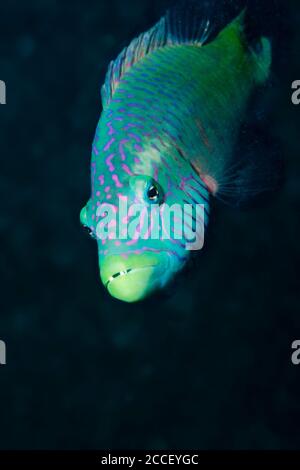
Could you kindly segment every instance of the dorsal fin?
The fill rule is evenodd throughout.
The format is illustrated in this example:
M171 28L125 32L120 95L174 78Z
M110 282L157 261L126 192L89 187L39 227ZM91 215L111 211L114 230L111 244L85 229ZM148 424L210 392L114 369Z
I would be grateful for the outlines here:
M149 30L133 40L119 55L116 60L110 63L102 90L102 102L104 108L108 105L121 79L128 69L147 55L159 48L169 45L192 44L204 45L212 41L230 22L236 18L247 5L247 0L182 0L167 12L156 25Z

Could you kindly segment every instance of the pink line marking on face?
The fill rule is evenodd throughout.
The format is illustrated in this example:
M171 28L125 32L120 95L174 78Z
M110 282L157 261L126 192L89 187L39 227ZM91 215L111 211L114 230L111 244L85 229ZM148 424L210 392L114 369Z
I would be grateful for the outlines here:
M96 155L99 155L99 151L97 149L95 145L94 145L92 150L94 151L92 152Z
M98 178L99 181L102 186L104 183L104 175L100 175Z
M133 174L129 167L125 164L122 164L122 167L125 172L129 175L132 176Z
M107 123L107 126L109 129L108 135L113 135L115 132L114 127L113 129L112 121L111 121Z
M143 151L143 147L140 145L136 144L135 143L134 148L137 152L142 152Z
M108 200L112 198L112 195L111 194L107 194L106 196L106 200L107 198Z
M185 186L185 183L184 178L182 178L180 183L179 188L182 190L184 190Z
M97 191L96 194L97 197L99 197L101 193L99 192L101 191Z
M93 177L92 180L92 194L94 194L95 186L95 182L94 178L96 174L96 163L94 162L93 161L91 165Z
M120 246L121 244L121 242L119 241L115 241L115 246Z
M115 138L111 138L113 139L109 139L111 140L105 145L104 150L105 151L109 150L109 149L114 142L115 142Z
M126 131L130 129L131 128L136 128L143 129L144 127L144 126L137 124L130 123L126 125L126 127L125 125L123 129Z
M106 193L110 191L110 186L106 186L104 190Z
M126 242L127 247L128 246L131 246L137 243L138 239L137 237L137 239L133 239L129 241Z
M139 164L141 164L141 160L137 157L134 158L134 163Z
M106 164L111 172L115 170L115 168L113 164L112 165L111 161L113 157L114 159L115 153L110 154L105 160Z
M112 180L114 181L116 187L119 188L123 187L123 184L121 183L120 182L117 174L113 174L112 176Z
M132 138L133 139L137 142L140 142L141 140L141 139L137 134L133 133L128 133L128 137Z
M123 161L126 160L126 156L125 153L124 148L123 148L126 143L130 142L131 141L127 139L122 139L119 144L119 150L121 157L121 158Z

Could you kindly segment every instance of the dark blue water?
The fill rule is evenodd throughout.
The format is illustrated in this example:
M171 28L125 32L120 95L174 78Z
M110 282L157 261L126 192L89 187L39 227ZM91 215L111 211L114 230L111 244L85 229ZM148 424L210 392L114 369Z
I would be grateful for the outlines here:
M96 245L83 232L78 221L79 211L89 196L89 166L91 142L101 109L100 90L108 63L128 41L159 18L167 2L148 0L95 0L74 2L49 0L11 1L1 5L0 28L0 78L7 84L7 104L0 107L1 201L0 222L1 256L0 338L7 343L7 365L0 367L0 448L88 449L93 448L250 448L279 449L298 448L300 443L300 368L291 363L291 343L300 337L299 243L300 217L300 177L299 138L300 108L291 104L291 82L300 78L299 64L300 42L300 9L297 1L286 2L286 16L278 33L288 38L288 48L277 40L277 63L272 88L266 96L269 133L280 142L286 158L285 184L277 194L246 211L237 211L218 203L214 204L209 240L197 264L165 299L153 299L143 304L129 305L115 301L106 294L99 281Z

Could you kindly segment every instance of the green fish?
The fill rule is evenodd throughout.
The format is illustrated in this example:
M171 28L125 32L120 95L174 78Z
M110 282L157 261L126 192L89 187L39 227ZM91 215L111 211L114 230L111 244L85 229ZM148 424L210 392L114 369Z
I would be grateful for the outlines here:
M211 195L225 199L229 187L236 187L236 197L253 195L253 155L250 166L246 161L239 172L234 153L249 101L255 89L265 83L269 76L272 59L271 42L266 36L251 34L250 19L251 2L187 0L177 4L151 29L132 41L110 65L102 91L103 109L92 146L91 173L91 197L80 213L81 222L97 241L101 279L110 294L117 299L128 302L138 301L165 287L186 264L195 248L187 248L187 232L196 236L196 250L203 246L205 228L208 222ZM129 237L125 230L130 221L130 211L121 213L125 207L138 205L140 209L138 221L133 221L135 236ZM176 205L177 217L170 223L170 208ZM180 213L187 215L187 207L196 211L180 219ZM159 226L153 237L153 219Z

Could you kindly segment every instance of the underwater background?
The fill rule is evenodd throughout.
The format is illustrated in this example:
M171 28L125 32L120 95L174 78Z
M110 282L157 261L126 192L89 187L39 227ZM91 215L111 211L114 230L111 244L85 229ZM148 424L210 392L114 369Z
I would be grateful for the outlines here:
M245 211L236 210L214 201L207 243L196 264L163 298L154 298L139 304L126 304L110 298L100 283L96 244L86 236L79 223L79 211L89 197L91 144L101 110L100 91L108 64L130 40L156 22L171 2L154 0L22 1L11 0L0 5L0 77L7 85L7 104L0 107L1 200L0 223L1 250L0 338L7 344L7 364L0 367L0 449L7 449L140 449L300 449L300 368L291 363L291 343L300 337L300 287L299 283L300 245L300 108L291 103L291 82L300 78L300 5L296 0L284 2L286 12L279 35L287 37L289 48L277 41L278 66L271 90L267 92L269 132L281 142L286 161L285 179L282 189L273 197Z

